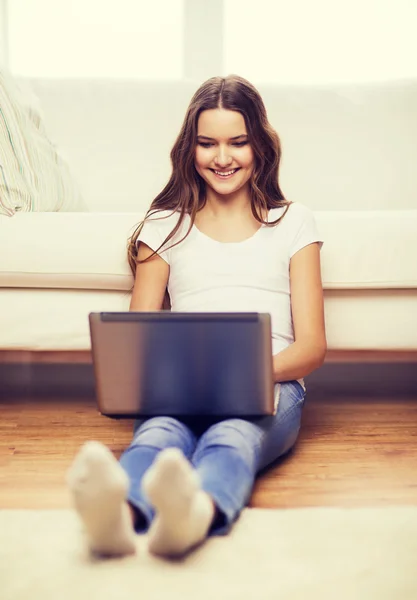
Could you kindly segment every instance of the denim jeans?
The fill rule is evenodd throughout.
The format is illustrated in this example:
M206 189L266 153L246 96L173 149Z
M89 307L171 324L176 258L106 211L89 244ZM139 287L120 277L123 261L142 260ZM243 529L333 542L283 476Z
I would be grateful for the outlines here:
M288 381L275 385L275 399L279 395L278 409L275 415L247 419L239 418L228 419L155 417L135 421L133 440L120 459L120 463L129 476L130 484L127 500L143 517L143 525L138 525L136 529L140 533L147 530L154 516L154 511L141 488L142 477L160 451L169 447L179 448L198 472L201 488L211 496L220 516L211 529L208 535L219 535L226 534L249 501L257 473L290 450L298 437L301 421L301 414L305 399L305 391L298 381Z

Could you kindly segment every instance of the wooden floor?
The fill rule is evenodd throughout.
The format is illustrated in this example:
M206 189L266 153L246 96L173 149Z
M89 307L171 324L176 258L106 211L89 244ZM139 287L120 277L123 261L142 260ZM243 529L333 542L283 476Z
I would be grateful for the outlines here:
M305 405L302 428L296 448L258 478L250 506L261 507L354 506L417 504L417 398L330 398L308 397ZM131 440L132 420L114 420L101 416L96 410L93 399L53 399L9 398L0 401L0 508L69 508L70 502L65 483L65 473L79 447L84 441L92 439L99 440L108 445L118 458Z

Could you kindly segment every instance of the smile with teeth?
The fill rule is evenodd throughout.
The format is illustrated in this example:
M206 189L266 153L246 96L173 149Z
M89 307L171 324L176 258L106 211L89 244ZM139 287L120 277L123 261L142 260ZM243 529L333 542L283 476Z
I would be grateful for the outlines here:
M238 169L238 168L225 172L222 172L214 170L214 169L212 170L218 177L225 178L231 177Z

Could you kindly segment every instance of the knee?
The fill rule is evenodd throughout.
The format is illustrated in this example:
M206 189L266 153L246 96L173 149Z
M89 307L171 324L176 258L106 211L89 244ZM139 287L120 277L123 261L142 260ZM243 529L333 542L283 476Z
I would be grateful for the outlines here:
M161 428L171 431L173 430L180 429L184 426L181 422L173 417L167 416L158 416L154 417L150 417L143 423L142 430L143 431L150 429Z
M242 458L245 463L251 464L256 458L257 453L261 445L261 438L260 433L254 425L242 419L229 419L214 425L207 430L201 439L201 446L204 448L205 452L209 449L222 447L234 451Z
M160 449L165 448L168 444L177 446L182 444L187 439L187 431L185 425L176 419L172 417L161 416L148 419L141 425L135 433L132 443L132 445L140 445L148 446Z

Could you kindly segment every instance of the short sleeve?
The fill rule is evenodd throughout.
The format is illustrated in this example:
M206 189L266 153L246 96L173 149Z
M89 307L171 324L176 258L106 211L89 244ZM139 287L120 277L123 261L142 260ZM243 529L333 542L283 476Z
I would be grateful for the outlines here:
M160 211L157 213L152 213L151 216L147 217L136 241L136 246L138 246L138 242L142 241L153 250L156 251L163 243L175 226L175 222L173 222L172 213L169 211ZM174 243L172 239L158 251L158 255L170 264L170 246Z
M294 232L291 238L289 250L289 256L290 258L298 251L311 243L318 242L320 251L324 242L319 232L315 216L312 210L302 204L294 203L289 209L295 208L292 215L292 221Z

